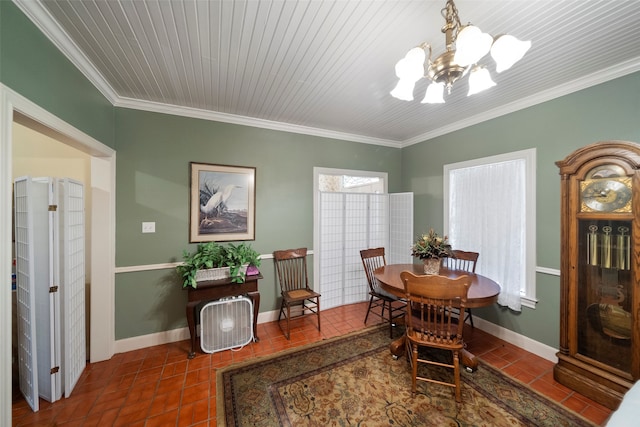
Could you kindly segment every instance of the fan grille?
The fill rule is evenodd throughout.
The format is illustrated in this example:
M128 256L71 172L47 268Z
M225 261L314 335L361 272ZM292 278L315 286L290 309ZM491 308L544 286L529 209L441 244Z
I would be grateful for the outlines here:
M209 302L203 306L200 315L200 327L201 347L203 352L210 353L243 346L249 343L253 338L253 309L251 300L246 297L238 297Z

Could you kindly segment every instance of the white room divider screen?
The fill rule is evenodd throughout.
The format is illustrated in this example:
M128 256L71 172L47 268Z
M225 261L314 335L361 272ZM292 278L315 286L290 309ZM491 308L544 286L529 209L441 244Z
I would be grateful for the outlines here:
M411 262L410 250L412 238L412 229L413 193L393 194L372 194L319 192L319 246L315 255L319 257L319 291L322 295L322 309L368 300L368 287L359 252L363 249L375 247L385 247L393 262ZM402 253L407 254L403 259Z
M20 177L16 179L14 188L17 289L18 340L20 388L31 408L37 412L39 408L39 397L52 402L61 398L63 390L68 398L86 365L85 326L84 190L82 183L69 179Z

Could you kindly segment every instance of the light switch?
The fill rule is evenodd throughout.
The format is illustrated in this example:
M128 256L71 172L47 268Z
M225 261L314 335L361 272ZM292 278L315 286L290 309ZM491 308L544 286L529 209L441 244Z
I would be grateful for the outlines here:
M142 225L142 233L155 233L155 222L143 222Z

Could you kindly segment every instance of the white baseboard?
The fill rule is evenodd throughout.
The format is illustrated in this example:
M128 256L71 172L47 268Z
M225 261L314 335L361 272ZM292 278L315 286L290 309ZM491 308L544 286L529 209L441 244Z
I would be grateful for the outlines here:
M118 340L115 341L115 353L122 353L148 347L170 343L190 339L188 327L176 329L150 334ZM274 311L259 313L257 323L265 323L277 320L279 312L279 309Z
M115 341L115 353L121 353L153 346L184 340L190 339L188 327L176 329L150 334L118 340Z
M482 319L478 317L474 316L474 326L488 333L514 345L547 360L557 363L558 360L556 354L559 350L552 347L505 328Z
M536 341L527 337L477 317L474 317L474 326L501 339L550 361L557 363L557 359L556 354L558 350L545 344ZM115 341L115 353L122 353L152 346L190 339L188 327L183 328L119 340ZM258 313L258 324L276 321L280 310Z

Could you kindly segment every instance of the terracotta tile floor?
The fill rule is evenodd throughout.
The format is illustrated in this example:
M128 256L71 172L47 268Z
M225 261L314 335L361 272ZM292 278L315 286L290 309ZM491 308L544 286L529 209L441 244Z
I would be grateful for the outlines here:
M216 394L215 375L216 369L251 357L269 354L362 329L367 306L365 302L322 311L322 332L318 332L312 317L298 319L292 323L291 341L286 340L275 322L257 325L260 342L249 344L239 351L228 350L212 354L198 353L195 359L187 360L188 340L119 354L108 361L88 364L70 398L64 398L52 404L41 399L39 412L33 413L19 392L13 392L13 426L216 426ZM552 373L553 363L525 351L478 329L465 331L469 349L484 360L598 424L603 425L610 412L607 408L555 382ZM376 324L380 319L370 315L368 326Z

